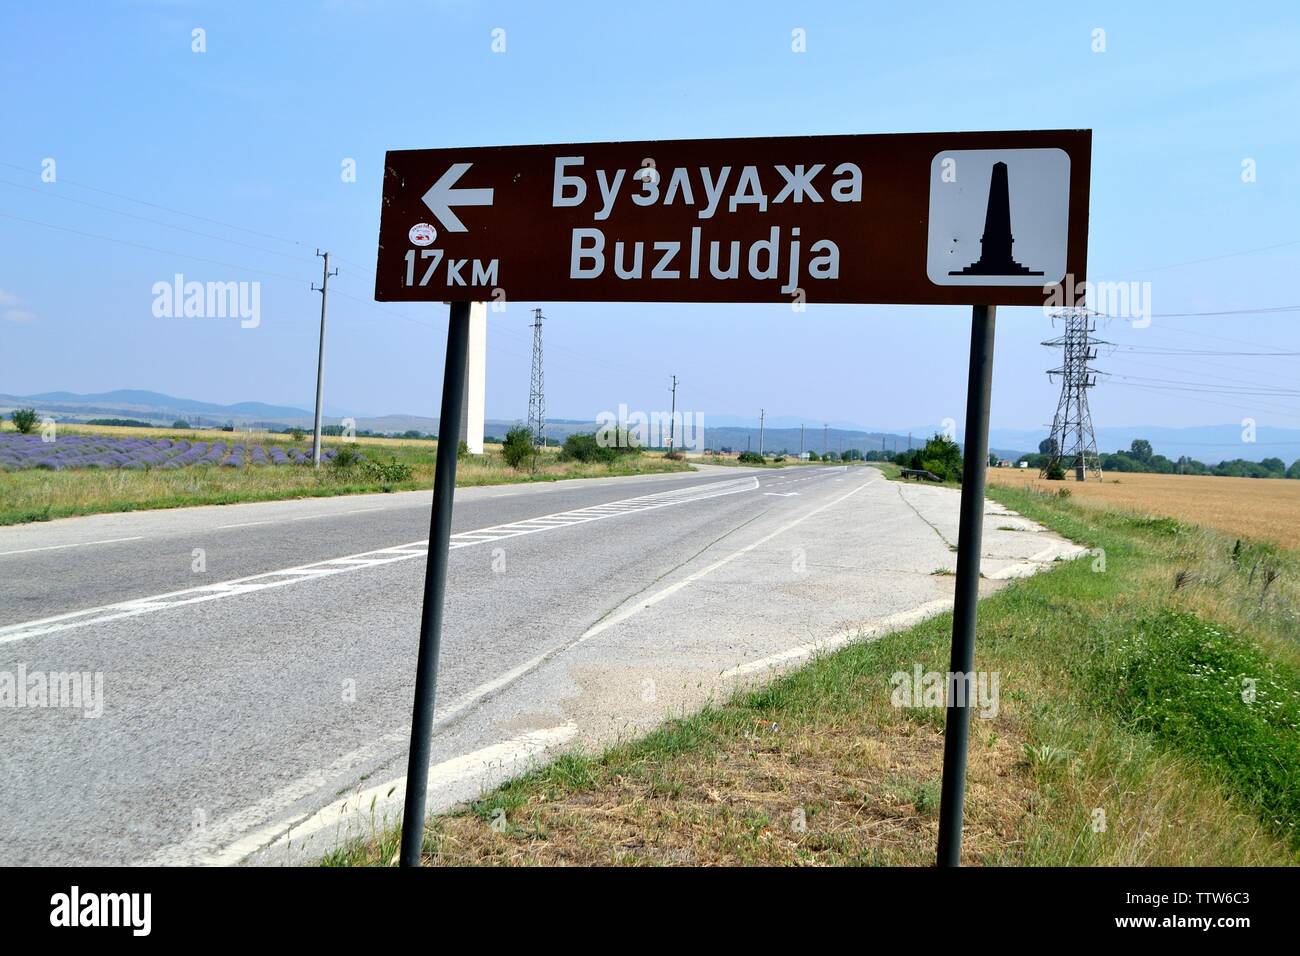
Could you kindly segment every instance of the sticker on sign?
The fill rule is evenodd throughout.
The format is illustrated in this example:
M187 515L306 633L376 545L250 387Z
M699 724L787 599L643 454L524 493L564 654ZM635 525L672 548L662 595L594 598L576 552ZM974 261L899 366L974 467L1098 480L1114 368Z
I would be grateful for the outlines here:
M376 289L380 301L517 300L817 303L1042 304L1048 288L1071 276L1076 284L1085 279L1091 132L1077 130L662 141L391 151L386 158Z

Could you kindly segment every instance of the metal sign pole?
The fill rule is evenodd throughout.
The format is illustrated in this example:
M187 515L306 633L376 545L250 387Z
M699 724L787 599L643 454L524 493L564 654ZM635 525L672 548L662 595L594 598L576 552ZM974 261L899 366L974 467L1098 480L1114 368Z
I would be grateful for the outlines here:
M973 306L969 366L955 598L947 702L937 860L939 866L960 866L960 856L972 689L975 685L973 670L983 522L985 478L988 461L988 438L996 308L988 305Z
M470 302L453 302L450 306L449 325L441 407L421 624L400 855L401 866L420 866L421 858L437 675L459 434L467 370L470 311Z

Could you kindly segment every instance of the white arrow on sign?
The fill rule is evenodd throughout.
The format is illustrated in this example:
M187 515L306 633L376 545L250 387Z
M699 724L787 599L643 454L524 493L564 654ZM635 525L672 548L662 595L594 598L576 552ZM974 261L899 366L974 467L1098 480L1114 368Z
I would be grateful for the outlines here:
M493 202L493 188L453 188L456 183L471 167L472 163L454 163L421 198L447 232L464 232L468 229L452 210L451 206L490 206Z

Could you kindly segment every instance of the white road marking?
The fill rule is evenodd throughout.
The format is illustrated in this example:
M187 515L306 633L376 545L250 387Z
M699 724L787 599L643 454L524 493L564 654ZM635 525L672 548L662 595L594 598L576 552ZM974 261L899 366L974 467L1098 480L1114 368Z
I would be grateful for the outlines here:
M144 864L154 866L234 863L276 840L294 826L295 821L274 818L292 804L316 792L337 777L390 756L392 750L409 745L410 723L377 737L369 743L337 758L329 766L310 773L281 787L269 796L248 807L210 824L180 843L160 849ZM437 708L433 730L438 730L468 709L537 667L561 648L544 653L478 686L445 708ZM398 778L404 793L405 776ZM395 785L391 780L383 789Z
M701 570L697 571L651 595L600 621L586 632L572 646L636 615L756 548L791 529L817 514L856 494L879 479L872 478L849 492L811 510L746 546L732 552Z
M287 807L326 786L331 779L382 757L389 748L409 744L409 724L383 735L366 746L337 758L329 767L293 781L257 803L212 824L181 843L161 850L146 862L149 866L203 863L235 863L254 852L277 842L294 825L282 820L269 823ZM594 625L576 639L546 651L480 685L435 715L435 731L482 700L518 681L552 659L660 601L822 511L854 495L880 478L872 478L853 490L785 524L767 536L729 554L705 568ZM386 793L395 786L404 791L405 776L367 790L366 804L373 791Z
M123 542L140 540L145 536L133 536L121 538L63 544L0 552L0 556L30 553L44 551Z
M105 605L0 627L0 644L209 601L422 557L427 554L427 539L212 584ZM635 513L757 489L758 481L751 477L737 479L652 494L612 503L619 510L609 510L610 505L579 509L451 535L450 550L621 515ZM563 524L533 522L561 517L572 519Z
M741 677L756 673L767 672L784 665L807 659L817 653L829 652L859 640L865 641L877 636L912 625L949 609L953 606L952 598L935 599L914 609L885 617L858 628L849 629L824 640L800 645L755 661L749 662L723 671L720 675L722 679Z
M796 492L783 493L767 492L766 491L765 496L788 497L794 496L798 496L800 494Z
M435 798L427 802L438 805L437 795L460 786L503 776L514 776L524 771L530 762L550 749L567 743L577 736L578 728L572 721L562 725L532 732L446 760L430 767L426 793ZM272 843L271 847L289 845L332 826L343 830L349 821L356 822L358 818L368 826L372 808L391 801L393 810L403 806L407 777L403 775L391 781L352 794L338 804L332 804L290 829ZM226 854L211 861L215 865L235 863L261 846L246 849L242 841Z

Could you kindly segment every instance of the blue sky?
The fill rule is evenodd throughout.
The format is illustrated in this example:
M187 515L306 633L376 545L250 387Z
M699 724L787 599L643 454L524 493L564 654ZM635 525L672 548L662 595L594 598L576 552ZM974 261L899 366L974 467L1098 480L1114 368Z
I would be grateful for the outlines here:
M437 413L446 307L372 302L382 157L387 148L693 137L1079 127L1094 129L1089 277L1150 283L1155 317L1148 329L1113 321L1100 334L1139 348L1097 362L1118 375L1092 393L1098 425L1185 425L1255 418L1260 424L1300 428L1300 397L1268 392L1300 388L1296 357L1228 356L1223 351L1300 350L1300 313L1166 318L1163 314L1296 306L1300 247L1300 13L1294 3L1068 4L694 3L258 2L139 2L4 4L0 21L0 393L140 387L217 402L256 400L310 407L314 388L320 246L336 254L326 371L327 406L340 414ZM554 417L585 417L607 408L666 409L670 374L679 376L678 407L715 416L846 422L918 432L963 415L969 322L966 308L810 306L801 316L782 306L556 304L546 307L547 411ZM1060 360L1038 343L1054 334L1040 309L1000 309L993 409L994 427L1033 427L1050 422L1058 389L1042 371ZM262 324L154 317L152 286L180 271L190 280L261 281ZM527 413L531 302L517 302L489 321L488 416L518 418ZM792 29L806 30L807 53L791 52ZM207 52L191 52L193 28L206 30ZM505 29L506 53L492 53L492 29ZM40 181L44 159L55 159L57 182ZM341 180L341 163L356 159L356 183ZM1256 182L1241 181L1245 159L1255 161ZM1105 30L1105 53L1093 52L1095 29Z

